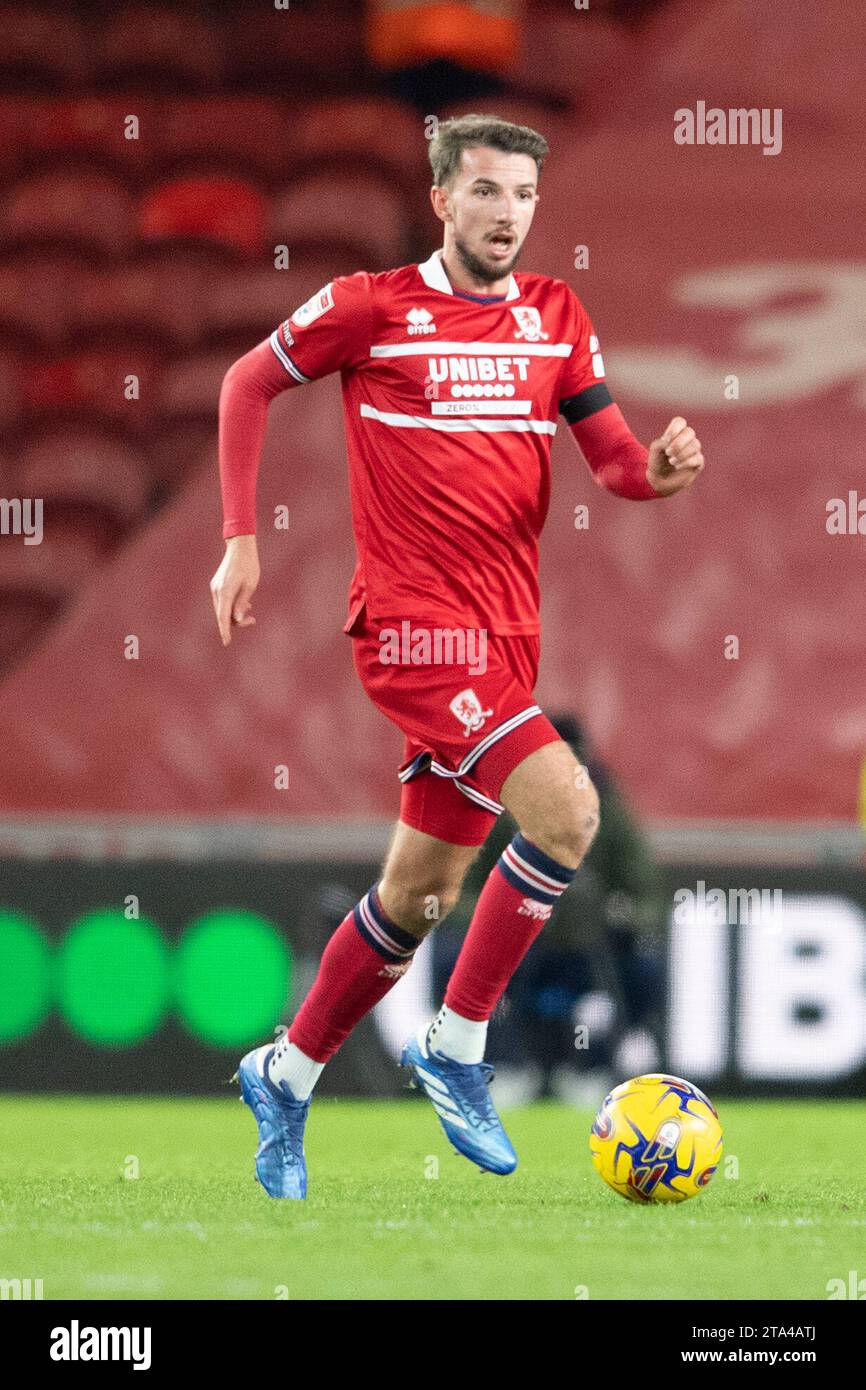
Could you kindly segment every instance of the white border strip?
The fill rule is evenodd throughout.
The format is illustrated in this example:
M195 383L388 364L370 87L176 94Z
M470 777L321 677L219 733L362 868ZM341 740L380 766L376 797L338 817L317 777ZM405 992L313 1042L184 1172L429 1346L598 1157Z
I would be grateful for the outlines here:
M306 861L363 862L380 859L391 839L399 811L396 793L392 819L309 821L249 817L220 820L156 817L6 816L0 823L0 858L57 859L104 861L144 858L189 861L212 859L221 863L236 860L292 862ZM645 827L653 851L661 862L777 864L825 866L862 864L866 847L866 833L854 822L693 821L648 823Z

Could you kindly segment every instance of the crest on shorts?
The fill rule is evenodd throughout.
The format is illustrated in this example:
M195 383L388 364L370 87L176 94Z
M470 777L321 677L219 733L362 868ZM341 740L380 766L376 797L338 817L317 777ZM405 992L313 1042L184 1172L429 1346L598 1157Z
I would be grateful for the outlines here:
M486 719L492 715L492 709L484 710L478 697L472 689L468 688L454 697L449 705L449 709L464 726L464 736L468 737L470 733L477 731L482 727Z
M517 323L519 329L515 333L515 338L522 339L528 342L547 340L549 335L543 331L540 311L536 308L529 306L521 306L510 309Z

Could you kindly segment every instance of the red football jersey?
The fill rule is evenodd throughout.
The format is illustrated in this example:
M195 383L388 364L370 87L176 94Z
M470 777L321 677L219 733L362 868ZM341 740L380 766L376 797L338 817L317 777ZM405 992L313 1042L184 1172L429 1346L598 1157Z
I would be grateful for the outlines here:
M597 338L585 309L567 283L529 272L512 275L505 297L469 296L451 287L437 250L426 262L376 274L363 272L334 279L271 334L270 346L294 383L308 382L337 370L341 371L353 523L358 559L350 590L347 632L365 602L369 618L485 629L502 636L539 633L538 540L549 506L551 444L560 410L573 423L611 404Z

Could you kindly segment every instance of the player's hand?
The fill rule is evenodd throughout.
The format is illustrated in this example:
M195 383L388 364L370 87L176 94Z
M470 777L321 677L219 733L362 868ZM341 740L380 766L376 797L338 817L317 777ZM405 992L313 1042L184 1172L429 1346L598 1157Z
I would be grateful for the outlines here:
M649 447L646 477L651 486L662 495L671 495L691 485L705 466L699 438L682 417L674 417L661 437L653 441Z
M210 584L215 612L223 645L227 646L231 640L231 630L233 626L244 627L256 624L249 610L251 599L259 583L260 571L255 535L235 536L227 541L225 555Z

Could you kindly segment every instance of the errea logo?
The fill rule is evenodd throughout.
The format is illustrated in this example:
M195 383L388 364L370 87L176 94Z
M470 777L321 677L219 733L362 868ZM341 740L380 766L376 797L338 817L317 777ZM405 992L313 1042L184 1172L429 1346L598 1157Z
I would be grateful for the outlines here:
M406 316L408 326L407 331L409 335L416 335L436 333L436 327L432 315L426 308L411 308Z

